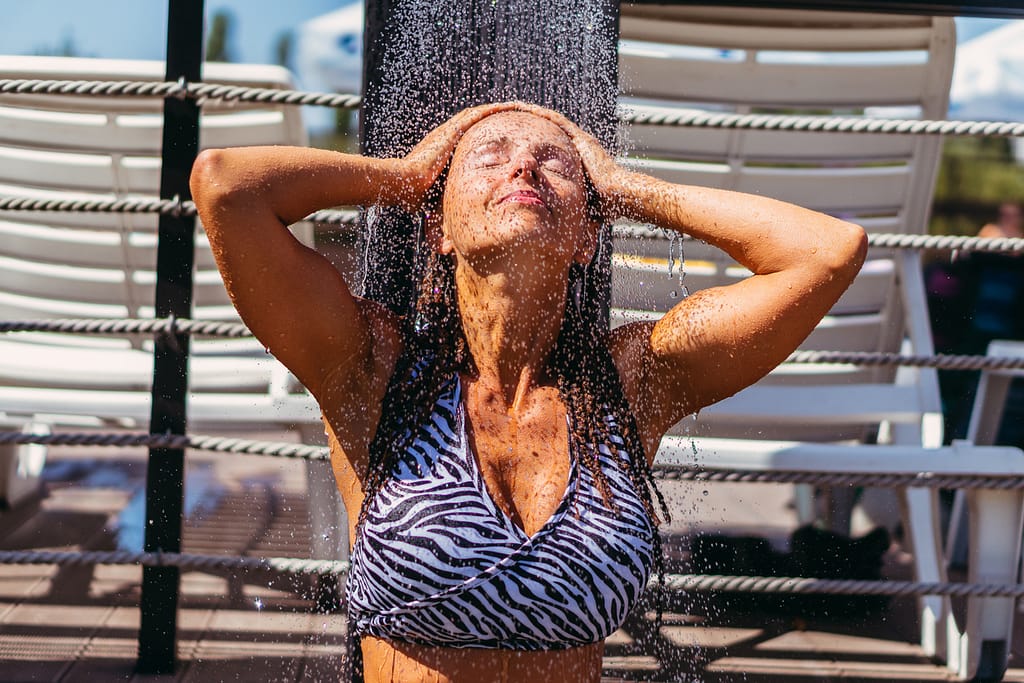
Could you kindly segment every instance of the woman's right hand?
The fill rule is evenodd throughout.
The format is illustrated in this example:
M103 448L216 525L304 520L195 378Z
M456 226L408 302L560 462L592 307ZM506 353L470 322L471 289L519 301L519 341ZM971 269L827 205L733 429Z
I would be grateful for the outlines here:
M405 156L395 160L397 167L396 203L412 213L421 208L428 192L447 165L462 135L478 122L490 115L504 111L521 110L529 106L518 102L484 104L462 110L432 130Z

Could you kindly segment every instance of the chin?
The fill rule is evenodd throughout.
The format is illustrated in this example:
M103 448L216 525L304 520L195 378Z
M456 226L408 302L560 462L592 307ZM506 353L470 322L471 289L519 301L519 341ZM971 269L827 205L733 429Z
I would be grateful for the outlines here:
M549 250L554 249L561 245L570 246L570 232L548 220L543 219L538 216L528 216L518 216L493 224L490 232L495 242L518 249L534 247L540 249Z
M469 262L480 265L507 263L514 265L520 260L527 262L537 262L540 258L547 262L560 261L571 262L574 249L566 232L548 224L517 222L496 226L492 225L484 234L477 233L471 241L458 250Z

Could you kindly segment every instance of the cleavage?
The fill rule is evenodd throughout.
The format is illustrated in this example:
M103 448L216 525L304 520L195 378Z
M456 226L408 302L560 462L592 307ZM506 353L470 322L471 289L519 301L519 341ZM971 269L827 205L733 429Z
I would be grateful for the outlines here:
M553 388L554 395L543 395L549 388L540 388L528 407L517 414L494 408L485 401L475 404L470 398L473 392L467 392L465 410L467 447L482 477L486 491L495 505L512 523L530 537L537 532L556 511L567 489L570 466L564 407Z

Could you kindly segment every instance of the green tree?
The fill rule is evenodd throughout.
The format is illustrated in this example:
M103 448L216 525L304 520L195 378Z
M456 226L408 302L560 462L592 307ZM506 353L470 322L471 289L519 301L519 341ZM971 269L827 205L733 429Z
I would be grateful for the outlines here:
M1024 201L1024 168L1015 160L1009 139L989 136L982 138L950 138L943 144L943 153L936 183L930 232L934 234L953 234L974 235L984 223L992 220L1001 201Z
M230 42L234 20L230 12L219 10L212 18L211 24L207 39L206 50L206 60L214 62L229 62L233 61L230 48Z

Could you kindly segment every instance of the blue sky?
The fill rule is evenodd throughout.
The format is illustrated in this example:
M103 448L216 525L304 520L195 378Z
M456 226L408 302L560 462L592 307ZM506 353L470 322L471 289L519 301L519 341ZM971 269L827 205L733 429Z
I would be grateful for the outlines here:
M167 0L0 0L3 19L0 23L0 53L15 54L52 53L69 41L80 55L115 58L164 59ZM206 0L207 17L218 11L227 10L236 18L232 46L237 61L256 62L273 62L273 46L279 34L293 29L306 20L346 4L352 0ZM1001 24L1002 20L970 19L958 21L959 40L964 40Z
M167 0L0 0L2 19L0 23L0 54L53 53L69 40L81 56L136 59L163 59L165 55ZM232 45L237 61L254 62L274 62L273 45L281 33L295 28L304 21L346 4L349 0L206 0L206 17L225 9L234 15L235 23Z

